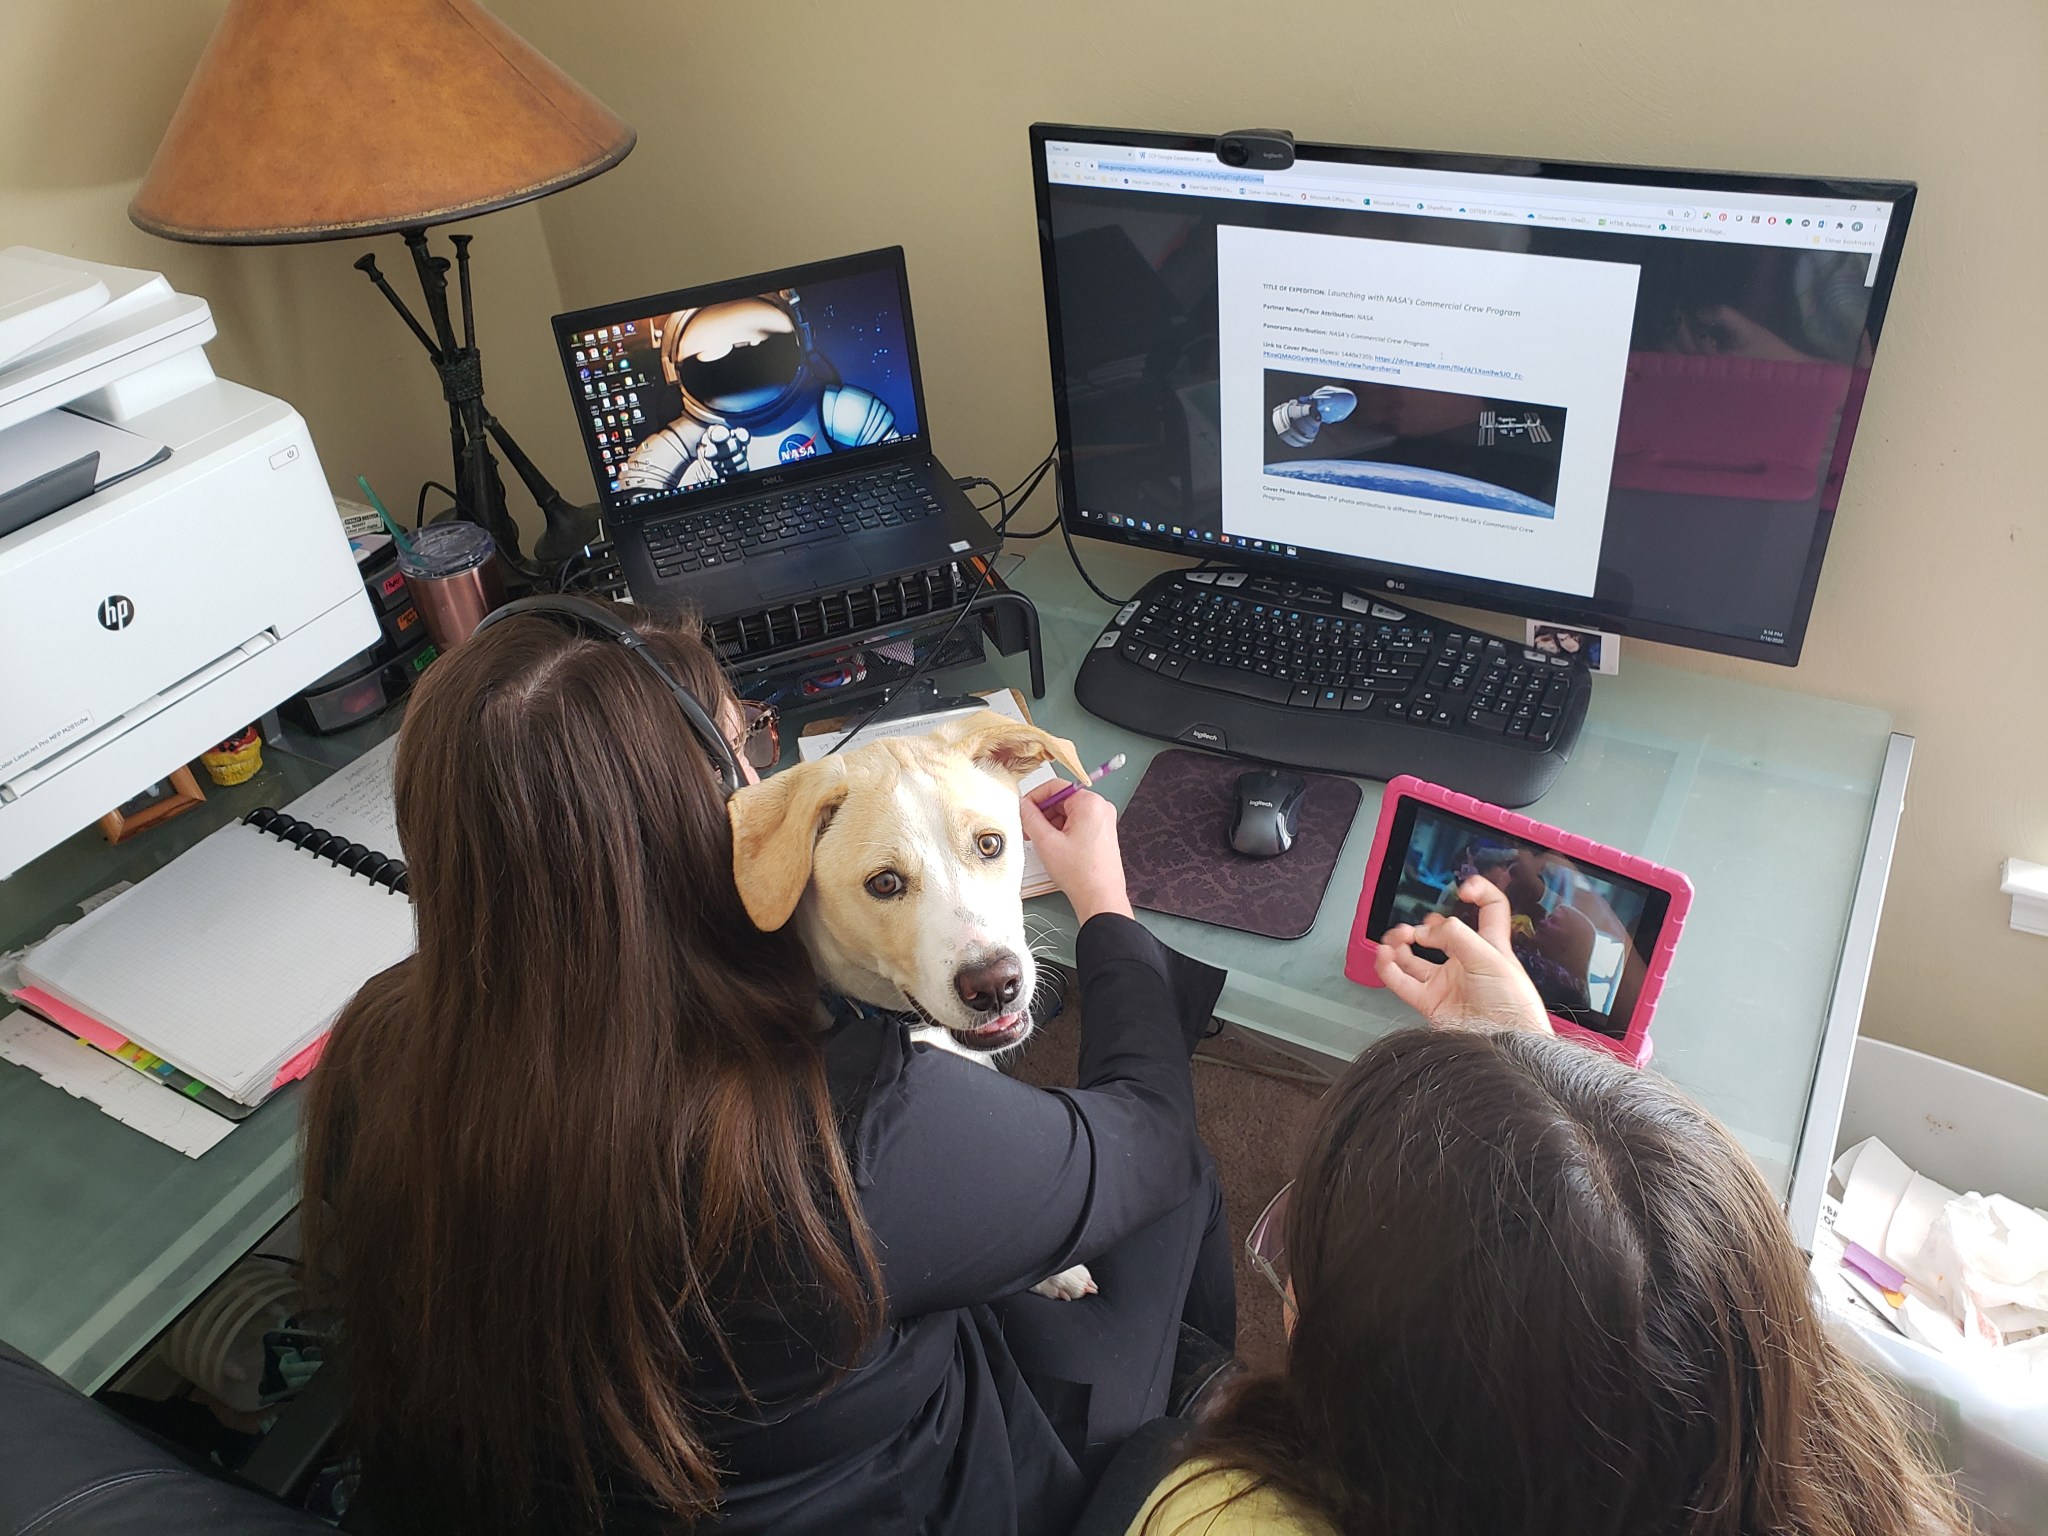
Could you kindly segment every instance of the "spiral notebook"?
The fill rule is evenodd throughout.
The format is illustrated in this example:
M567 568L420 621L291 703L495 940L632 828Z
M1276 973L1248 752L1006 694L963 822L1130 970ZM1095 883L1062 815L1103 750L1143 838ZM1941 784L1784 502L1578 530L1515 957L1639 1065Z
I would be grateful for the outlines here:
M147 1050L236 1101L252 1105L308 1068L336 1015L365 980L412 953L416 939L390 794L395 740L384 743L281 810L261 809L218 830L176 860L29 952L21 963L22 999L97 1045L94 1028Z

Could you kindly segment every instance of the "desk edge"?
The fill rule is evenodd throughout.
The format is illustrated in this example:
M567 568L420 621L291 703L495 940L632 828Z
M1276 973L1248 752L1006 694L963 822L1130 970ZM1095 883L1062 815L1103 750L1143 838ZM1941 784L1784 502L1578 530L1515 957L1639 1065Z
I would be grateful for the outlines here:
M1827 1185L1866 994L1880 917L1891 869L1915 745L1914 737L1894 731L1889 737L1872 805L1870 834L1852 896L1842 950L1793 1167L1786 1208L1793 1235L1803 1249L1811 1250Z

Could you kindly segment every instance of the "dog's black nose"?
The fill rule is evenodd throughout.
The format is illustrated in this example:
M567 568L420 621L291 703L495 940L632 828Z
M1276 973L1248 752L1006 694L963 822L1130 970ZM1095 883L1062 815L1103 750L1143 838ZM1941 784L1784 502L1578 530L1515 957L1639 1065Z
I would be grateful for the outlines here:
M962 1003L980 1013L996 1013L1006 1011L1014 1005L1021 991L1022 967L1016 955L1005 953L962 968L955 976L955 986Z

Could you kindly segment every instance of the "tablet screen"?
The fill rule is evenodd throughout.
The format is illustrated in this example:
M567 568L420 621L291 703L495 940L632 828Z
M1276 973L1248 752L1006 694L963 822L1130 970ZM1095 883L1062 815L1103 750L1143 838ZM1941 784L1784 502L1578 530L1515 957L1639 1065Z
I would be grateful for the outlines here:
M1377 937L1396 924L1418 924L1433 911L1476 922L1476 909L1457 898L1458 885L1475 874L1490 881L1509 898L1512 947L1551 1013L1610 1038L1623 1039L1670 902L1666 891L1406 796L1398 806L1370 915L1370 932ZM1416 949L1426 959L1441 960L1436 950Z

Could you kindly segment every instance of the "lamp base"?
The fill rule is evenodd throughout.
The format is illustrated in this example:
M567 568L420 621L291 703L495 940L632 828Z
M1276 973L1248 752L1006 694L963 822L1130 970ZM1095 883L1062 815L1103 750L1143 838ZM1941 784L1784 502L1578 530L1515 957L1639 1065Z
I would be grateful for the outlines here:
M561 564L599 540L602 533L601 508L595 504L573 508L556 497L555 508L544 504L542 509L547 518L546 526L535 544L534 557L541 566L549 570L558 570Z
M449 409L449 430L454 472L455 514L489 530L509 568L529 580L545 586L562 563L596 536L597 508L570 506L486 407L480 353L476 343L469 261L470 235L452 235L462 315L462 336L458 343L446 280L451 261L432 252L425 227L401 232L417 270L431 330L422 325L378 268L374 255L366 254L353 264L367 275L426 350L438 374ZM494 438L542 512L547 526L536 545L534 562L523 556L518 529L508 510L504 484L491 445Z

